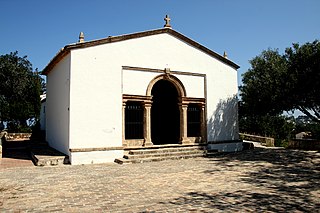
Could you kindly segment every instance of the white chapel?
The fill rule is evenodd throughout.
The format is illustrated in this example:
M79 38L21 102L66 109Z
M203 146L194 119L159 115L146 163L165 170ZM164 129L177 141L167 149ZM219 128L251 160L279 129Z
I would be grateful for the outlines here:
M111 36L96 40L86 41L82 32L77 43L67 45L59 51L44 69L43 73L47 78L47 84L45 118L46 139L50 146L69 156L70 164L83 164L113 162L117 158L121 158L126 150L131 148L148 148L172 145L181 146L188 146L200 144L209 149L228 152L242 150L242 143L239 139L237 97L238 88L237 79L237 70L239 66L227 58L226 53L222 56L171 28L168 15L164 28L117 36Z

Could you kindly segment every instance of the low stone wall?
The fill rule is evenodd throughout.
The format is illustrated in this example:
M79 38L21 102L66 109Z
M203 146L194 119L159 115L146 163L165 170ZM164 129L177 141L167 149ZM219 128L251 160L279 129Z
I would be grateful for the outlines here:
M33 133L6 133L5 136L5 140L8 141L17 141L30 140L31 134Z
M274 147L275 145L274 146L275 142L275 139L270 137L266 137L254 135L247 134L241 133L239 134L241 139L244 140L252 141L256 142L260 142L262 146L263 145L269 147Z
M21 141L21 142L25 141L29 141L31 136L31 133L7 133L6 131L2 131L1 133L0 131L0 158L2 158L3 147L4 143L10 142L13 141Z
M320 141L309 139L293 139L288 142L288 146L287 148L293 149L310 150L316 150L320 151Z

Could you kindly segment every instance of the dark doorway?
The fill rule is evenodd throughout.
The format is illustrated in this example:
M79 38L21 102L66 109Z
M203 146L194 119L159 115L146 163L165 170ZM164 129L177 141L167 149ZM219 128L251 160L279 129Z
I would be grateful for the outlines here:
M153 97L153 102L151 110L151 130L152 128L151 135L153 144L157 145L162 144L175 144L179 142L180 132L180 117L178 101L178 94L177 90L174 85L170 82L165 80L159 80L153 87L151 93Z

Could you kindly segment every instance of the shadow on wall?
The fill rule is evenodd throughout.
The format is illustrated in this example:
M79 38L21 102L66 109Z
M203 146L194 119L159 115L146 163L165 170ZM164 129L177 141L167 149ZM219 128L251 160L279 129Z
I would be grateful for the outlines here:
M238 117L238 100L236 96L231 97L233 98L229 98L225 100L220 100L220 101L217 105L215 113L212 115L208 121L207 126L208 138L208 142L215 141L216 141L239 140Z

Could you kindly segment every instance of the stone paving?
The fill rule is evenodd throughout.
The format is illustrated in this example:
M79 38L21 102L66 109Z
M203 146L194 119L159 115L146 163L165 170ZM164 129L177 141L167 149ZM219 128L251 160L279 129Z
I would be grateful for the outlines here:
M0 169L0 212L54 212L58 211L69 212L257 212L320 212L320 152L277 149L269 149L259 148L236 153L220 154L212 158L201 158L127 165L109 164L70 166L6 168Z

